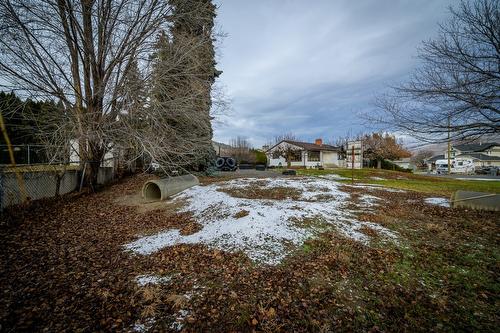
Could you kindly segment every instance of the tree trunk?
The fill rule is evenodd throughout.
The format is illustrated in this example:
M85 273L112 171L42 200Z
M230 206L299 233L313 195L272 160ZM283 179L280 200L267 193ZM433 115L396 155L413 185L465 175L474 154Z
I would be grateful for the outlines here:
M382 167L382 160L381 159L377 159L377 169L381 169Z
M59 197L60 195L60 186L62 178L62 176L58 173L55 174L56 182L55 197Z
M100 162L95 161L91 160L93 161L88 162L87 173L86 171L85 180L85 184L93 191L95 191L96 187L98 184L97 179L98 181L98 174L100 166Z
M89 148L86 155L87 157L86 163L88 163L85 178L85 185L89 187L93 192L98 184L97 179L98 181L98 174L101 162L105 153L98 143L92 142L88 142L88 146Z

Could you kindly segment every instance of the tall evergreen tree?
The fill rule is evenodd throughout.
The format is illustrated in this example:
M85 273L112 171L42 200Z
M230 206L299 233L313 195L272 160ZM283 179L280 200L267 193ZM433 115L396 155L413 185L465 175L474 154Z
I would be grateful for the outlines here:
M46 113L54 113L57 107L53 100L38 101L30 99L22 100L12 92L10 93L0 92L0 111L3 115L8 135L10 140L13 145L36 145L43 144L38 135L38 126L35 120L27 115L33 115L39 117ZM5 144L3 137L0 137L0 144Z
M146 92L145 81L139 68L137 60L136 59L130 61L128 70L124 77L124 83L121 88L118 108L121 110L121 116L129 115L134 113L145 106L146 98Z
M170 2L173 7L173 12L171 16L171 28L168 34L164 32L158 37L157 50L155 55L154 68L152 79L152 108L159 107L165 111L164 119L176 133L173 139L185 149L180 156L177 151L170 151L164 160L170 161L177 160L182 167L200 171L206 169L215 156L211 142L213 133L211 123L212 118L210 114L212 85L221 72L216 69L213 31L216 6L209 0L174 0Z

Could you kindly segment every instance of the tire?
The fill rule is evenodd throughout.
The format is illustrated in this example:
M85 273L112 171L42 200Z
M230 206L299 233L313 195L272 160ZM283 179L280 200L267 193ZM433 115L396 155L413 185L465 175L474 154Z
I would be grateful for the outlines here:
M216 167L218 168L222 168L225 163L225 159L221 157L218 157L215 163Z
M231 169L235 167L236 165L236 161L232 158L230 157L226 159L226 162L227 166L231 168Z

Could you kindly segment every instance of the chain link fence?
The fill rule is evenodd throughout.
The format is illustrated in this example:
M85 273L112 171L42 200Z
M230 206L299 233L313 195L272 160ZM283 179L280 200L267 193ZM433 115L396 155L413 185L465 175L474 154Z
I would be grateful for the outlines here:
M34 200L51 197L68 193L77 189L79 184L79 166L36 165L31 166L4 167L0 169L0 209L2 210L6 207L21 203L27 200Z
M46 147L42 145L37 145L31 144L29 145L12 145L12 150L16 164L21 165L48 164L53 162L49 161ZM7 145L0 145L0 165L7 165L11 163L10 159L8 147Z
M80 161L77 154L63 154L68 156L71 162L49 161L47 149L44 145L28 145L11 145L17 166L12 166L7 145L0 145L0 211L9 206L22 203L27 200L34 200L62 195L79 189L82 179L85 175L85 163ZM141 169L145 170L145 162L143 156L128 164L119 152L108 152L102 160L97 179L97 183L102 185L129 172L134 172Z
M16 166L10 166L11 160L9 154L9 149L7 145L0 145L0 211L6 207L21 203L27 200L34 200L62 195L73 191L77 189L79 184L80 170L78 163L70 164L50 164L59 162L49 160L46 146L33 144L27 145L13 145L11 146Z
M79 165L54 165L41 164L37 165L29 165L12 167L10 166L0 166L0 211L11 205L19 204L28 200L34 200L53 197L60 195L66 194L79 189L82 175L82 171ZM115 171L113 167L100 167L98 175L98 184L104 184L115 178Z

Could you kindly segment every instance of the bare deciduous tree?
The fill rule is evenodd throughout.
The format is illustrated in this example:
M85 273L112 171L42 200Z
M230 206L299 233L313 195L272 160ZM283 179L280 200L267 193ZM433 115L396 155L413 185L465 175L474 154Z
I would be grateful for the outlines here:
M275 136L272 141L271 144L271 146L276 144L284 140L291 141L299 141L299 140L296 135L291 132L288 132L283 134Z
M272 146L276 146L273 150L273 157L276 158L281 157L285 158L287 163L287 167L290 168L292 160L296 155L301 153L301 150L296 146L289 144L286 142L280 145L277 145L283 141L288 141L292 142L294 141L298 141L297 137L293 133L289 132L275 137Z
M70 0L5 0L0 3L0 70L8 87L22 90L36 97L52 97L61 101L64 107L58 115L50 118L57 133L46 133L53 146L59 146L72 139L79 141L80 160L89 163L88 180L90 184L95 184L100 163L105 153L113 147L117 120L120 110L118 102L125 78L135 61L143 59L151 52L155 36L162 27L166 27L172 9L166 1L146 0L86 0L82 1Z
M393 92L377 98L376 104L382 112L375 115L369 115L370 120L376 120L423 140L444 141L450 132L451 139L472 139L489 134L499 134L500 127L500 5L498 0L476 0L472 2L462 1L458 7L450 9L451 18L445 23L440 25L439 35L436 39L425 42L419 50L419 58L422 62L421 67L416 70L409 82L393 89Z
M432 157L434 154L431 150L423 149L418 151L411 157L411 161L418 167L424 167L425 163L425 160Z
M256 158L255 153L251 151L251 146L247 139L243 137L238 137L230 141L231 151L231 156L237 159L237 161L247 163L256 163Z
M51 97L61 101L61 107L54 112L41 115L30 115L36 119L39 133L47 147L54 147L54 155L66 154L73 142L78 142L80 160L87 165L88 184L96 184L99 165L107 152L119 153L130 161L142 156L159 163L167 172L188 167L195 168L201 159L210 159L212 130L210 110L226 104L223 100L212 108L211 95L222 96L210 88L219 73L215 68L213 43L215 38L213 32L215 7L210 0L186 0L168 1L146 0L47 0L7 0L0 3L0 70L9 89L18 89L36 98ZM164 36L162 45L158 44L158 35Z
M411 156L410 152L404 148L402 144L396 140L395 136L387 134L379 133L373 133L364 136L363 141L364 153L364 157L377 161L377 168L381 169L382 160L387 159L392 160Z

